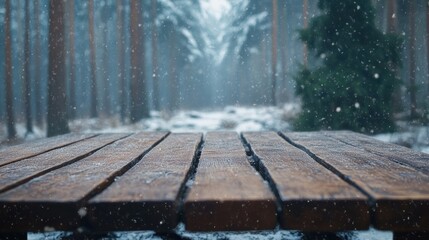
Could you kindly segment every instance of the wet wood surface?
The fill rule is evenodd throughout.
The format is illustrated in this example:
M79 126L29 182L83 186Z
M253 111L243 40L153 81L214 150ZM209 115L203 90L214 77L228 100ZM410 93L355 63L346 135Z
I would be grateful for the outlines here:
M89 211L89 216L92 227L98 231L115 230L139 230L144 229L160 231L166 231L171 230L177 226L180 196L184 186L188 172L190 172L197 149L201 141L202 134L186 133L173 133L151 151L137 164L113 183L110 187L94 198L90 200Z
M129 135L127 134L105 134L79 142L68 147L56 149L52 151L30 158L29 158L0 167L0 193L26 182L36 177L44 174L50 171L74 162L119 139Z
M280 220L280 224L282 228L287 229L307 231L317 231L330 232L344 230L367 229L370 223L369 208L367 201L367 197L326 168L319 164L315 164L314 160L304 152L288 143L274 132L267 132L263 133L244 133L243 136L249 144L256 157L261 161L260 165L266 167L267 175L271 176L273 183L277 189L280 197L282 210Z
M206 139L193 184L185 201L185 217L186 229L193 231L214 231L237 230L258 230L273 229L276 224L276 208L274 195L258 173L250 164L246 156L245 150L237 134L232 132L226 132L224 133L208 133Z
M79 141L95 136L95 134L67 134L56 137L34 140L28 143L18 145L14 146L4 149L0 150L0 167L10 163L14 162L41 154L54 149L60 148Z
M394 144L382 142L374 139L368 136L361 134L353 134L353 138L348 136L353 133L346 131L332 133L328 132L324 132L325 135L332 137L339 140L356 147L360 147L370 152L380 156L385 157L391 160L414 168L428 175L429 175L429 155L421 152L415 151L406 147Z
M140 156L146 152L166 135L166 133L139 133L117 141L105 147L91 155L81 160L43 175L0 195L0 204L8 211L0 212L0 225L22 229L30 229L33 231L43 231L46 226L58 230L64 230L78 228L82 218L86 216L87 210L82 201L89 198L107 185L114 181L117 176L124 172L129 165L138 160ZM99 140L102 143L109 142L110 137L103 141ZM125 136L114 134L115 138Z
M54 230L102 232L136 230L173 231L182 221L187 231L241 231L283 228L311 232L330 232L372 228L393 231L405 237L429 231L429 192L428 155L390 144L382 143L364 135L343 131L335 132L281 133L271 132L244 133L240 136L233 132L183 133L146 132L131 134L101 134L67 135L42 140L4 149L0 153L0 233L10 234L31 231L50 231Z
M374 215L372 224L377 228L383 230L408 231L423 231L429 228L429 176L418 171L412 168L398 163L378 154L374 154L365 150L366 145L353 146L327 136L321 133L287 133L285 136L295 143L306 149L326 167L335 172L350 183L360 189L371 197L372 204L372 208ZM355 138L355 135L350 135L351 139Z

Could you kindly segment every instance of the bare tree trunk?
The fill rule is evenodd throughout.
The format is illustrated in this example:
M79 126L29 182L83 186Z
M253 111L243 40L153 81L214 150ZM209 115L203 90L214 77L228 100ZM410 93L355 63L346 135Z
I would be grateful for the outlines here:
M263 81L270 81L268 74L270 66L269 68L268 63L268 59L267 55L269 50L267 48L267 42L264 38L260 41L261 57L261 67L260 71L262 74ZM241 88L239 89L241 90L240 95L241 103L243 103L244 95L244 87L246 79L242 76L240 79ZM264 93L264 103L267 102L271 101L271 99L266 99L271 97L271 96L266 97ZM270 95L270 93L265 94ZM244 74L240 75L243 76Z
M276 87L277 65L277 43L278 25L277 27L278 21L278 4L277 0L272 0L272 11L273 9L272 18L272 33L271 64L271 83L272 81L271 88L272 86L271 93L271 97L272 105L276 106L277 103L276 98L276 93L277 85Z
M427 78L427 88L428 86L427 93L427 102L429 102L429 2L427 2L426 7L426 32L427 50L427 65L428 69Z
M111 83L109 65L109 52L108 45L109 41L108 37L109 23L109 1L104 0L104 5L101 10L102 28L102 36L104 43L102 46L103 51L102 58L103 69L102 70L102 75L101 88L103 92L103 114L108 117L111 116L111 107L110 100L111 96L110 95Z
M30 38L29 34L30 30L30 2L26 0L25 5L25 32L24 55L24 67L25 71L24 82L24 103L25 107L26 125L26 135L33 133L32 119L31 106L31 90L30 67Z
M410 105L410 118L412 119L416 119L417 117L417 112L416 89L416 58L415 47L416 43L415 34L415 2L414 0L410 0L409 3L409 25L410 29L409 38L409 60L410 58L409 67L409 83Z
M397 29L397 18L396 14L397 10L396 0L387 0L387 31L392 34L396 33ZM398 84L393 92L392 101L392 109L396 112L400 112L402 109L401 92L400 87L402 87ZM389 66L395 73L396 76L398 73L398 69L391 66Z
M170 39L169 54L170 52L169 61L169 78L170 82L169 84L170 90L170 94L169 111L170 113L174 111L177 107L177 100L178 102L177 95L177 62L176 41L176 31L173 27L171 28L169 41Z
M75 25L74 20L75 22L74 15L74 0L68 0L69 6L68 4L69 26L69 53L70 51L69 60L69 65L70 63L69 71L70 83L69 88L70 86L69 93L69 117L73 120L76 116L76 111L77 107L76 100L76 92L75 87L76 81L75 58Z
M144 118L149 117L149 110L146 101L145 81L144 80L145 75L144 72L145 68L144 55L144 37L143 35L144 29L142 9L142 2L139 0L131 0L130 26L131 36L131 94L130 115L130 119L133 123L138 121Z
M396 1L398 0L387 0L387 29L389 33L396 33L397 23L396 19L397 19L396 13L397 9L397 6Z
M47 136L51 136L64 134L69 132L67 115L66 94L65 67L65 58L64 23L64 1L50 0L49 3L49 48L48 97Z
M90 78L91 83L90 85L91 103L90 114L91 118L95 118L98 117L97 106L98 105L97 100L97 89L96 68L96 54L95 43L94 22L94 0L89 0L89 6L88 10L89 18L89 30L90 52L90 72Z
M307 28L308 26L308 0L303 0L303 24L304 28ZM304 42L303 51L303 63L306 68L308 65L308 49L306 44Z
M102 70L103 75L103 79L102 79L104 87L103 90L103 112L105 116L110 116L111 114L110 99L110 94L109 94L111 86L110 80L109 69L109 51L107 45L108 41L108 37L107 30L108 26L107 22L104 23L103 32L104 43L103 48L103 72Z
M41 36L40 29L40 10L39 12L40 4L40 0L34 0L35 18L35 30L36 34L35 38L34 55L34 60L35 68L34 77L35 85L34 83L35 111L35 118L37 126L41 126L43 122L42 106L41 81L41 49L40 51L41 45L40 40Z
M5 86L6 84L6 116L8 136L9 139L13 139L16 138L16 134L14 114L13 99L12 85L13 81L12 58L11 35L11 13L10 0L6 0L5 7L5 18L4 22L5 26L5 69L6 76L5 77L6 81Z
M280 90L281 88L280 94L284 102L288 100L287 91L286 87L287 87L286 81L287 75L287 64L286 53L287 49L286 44L287 40L286 39L287 26L286 17L286 7L287 9L286 1L281 1L281 5L279 13L279 21L280 19L279 28L279 40L280 42L279 47L280 51L281 71L281 77Z
M126 113L126 103L125 84L126 86L125 77L125 51L124 47L125 41L124 35L125 37L124 18L122 0L116 0L117 6L117 35L118 57L119 57L118 68L119 73L118 76L119 88L120 110L120 115L122 123L126 122L125 121Z
M151 17L152 21L151 26L152 27L151 31L151 35L152 57L152 69L153 91L153 101L155 110L160 110L159 88L159 78L158 51L158 36L156 23L157 11L157 0L151 0Z

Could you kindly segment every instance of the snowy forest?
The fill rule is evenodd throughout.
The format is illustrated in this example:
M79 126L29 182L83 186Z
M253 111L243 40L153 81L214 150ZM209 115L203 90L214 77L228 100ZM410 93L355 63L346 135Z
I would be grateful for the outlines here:
M199 131L223 129L240 130L294 130L347 129L372 134L376 133L408 131L412 126L427 130L429 106L429 4L422 0L377 0L341 1L336 11L331 9L327 0L145 0L69 0L65 1L43 0L0 0L0 141L42 137L78 131L195 130ZM362 65L365 78L374 78L380 85L359 85L360 77L336 66L345 61L351 66ZM351 45L339 46L348 39L340 37L357 34L366 42L355 48ZM346 60L340 60L347 48L361 49L369 54L347 60L354 57L352 51ZM333 70L345 77L334 80L335 86L320 82L324 78L332 78ZM333 19L329 27L335 30L329 31L322 24L325 19ZM374 108L366 107L378 101L383 103ZM384 124L385 128L373 124L375 121ZM348 123L347 118L359 119ZM349 97L337 97L335 93ZM369 88L375 91L363 91Z

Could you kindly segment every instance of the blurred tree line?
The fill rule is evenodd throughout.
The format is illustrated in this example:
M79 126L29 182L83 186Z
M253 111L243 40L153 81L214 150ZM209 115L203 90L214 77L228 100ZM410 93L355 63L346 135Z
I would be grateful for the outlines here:
M236 104L252 106L257 105L281 105L286 102L300 102L300 86L296 84L302 65L314 70L323 65L320 55L314 53L315 47L301 43L298 30L311 26L311 19L325 12L317 7L317 1L273 0L255 0L229 1L232 7L219 21L205 14L200 0L150 0L146 1L130 0L69 0L65 1L45 0L2 0L0 4L0 42L1 60L0 75L5 77L0 83L0 117L7 127L10 139L16 135L16 122L26 122L27 133L31 134L33 126L47 128L48 136L68 132L67 123L71 120L85 118L106 118L118 116L123 123L136 122L149 116L151 110L160 111L168 116L179 109L213 108ZM379 79L384 79L384 70L391 69L398 80L391 97L393 103L390 110L385 111L390 119L423 119L427 116L429 92L429 7L425 1L402 0L370 0L375 15L374 23L383 36L388 33L394 33L401 36L400 63L395 61L379 62ZM325 123L317 128L351 128L347 125ZM366 11L369 0L355 0ZM356 130L369 132L371 128L352 127ZM337 107L329 107L330 111L337 112ZM345 14L354 9L344 9ZM380 131L389 129L374 129Z

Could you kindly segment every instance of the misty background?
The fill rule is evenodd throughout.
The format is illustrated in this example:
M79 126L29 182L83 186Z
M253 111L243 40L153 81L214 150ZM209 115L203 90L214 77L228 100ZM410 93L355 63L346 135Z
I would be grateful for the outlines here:
M237 130L294 130L291 124L300 111L300 98L296 96L295 76L303 66L313 67L320 64L320 60L311 54L300 39L298 30L306 27L311 19L320 14L315 0L148 0L144 1L124 0L66 0L61 5L63 20L61 38L64 46L64 86L58 94L64 96L66 109L64 117L71 131L200 130L230 129ZM49 62L49 48L54 47L49 43L50 9L49 0L1 0L0 5L0 76L6 80L0 81L0 140L45 137L47 129ZM400 127L397 131L406 131L411 126L426 126L429 107L429 48L429 11L426 1L400 0L372 0L377 28L384 33L392 32L401 37L401 67L396 72L401 81L395 92L394 118ZM7 65L6 56L8 47L11 52L10 90L7 85ZM417 110L418 118L410 118L411 109ZM14 136L10 136L10 128L18 129ZM134 79L139 79L140 84L134 85ZM140 104L134 107L137 98ZM7 47L8 33L10 43Z

